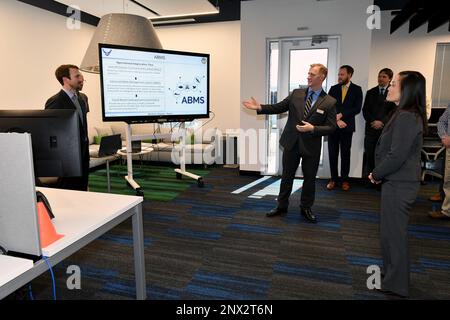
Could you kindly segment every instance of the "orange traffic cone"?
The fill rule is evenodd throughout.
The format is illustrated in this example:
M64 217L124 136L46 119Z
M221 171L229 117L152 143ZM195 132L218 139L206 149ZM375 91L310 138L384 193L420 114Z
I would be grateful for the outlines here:
M57 233L50 218L46 208L42 202L38 202L37 204L39 224L40 230L40 235L41 247L44 248L48 246L56 241L60 239L65 236Z

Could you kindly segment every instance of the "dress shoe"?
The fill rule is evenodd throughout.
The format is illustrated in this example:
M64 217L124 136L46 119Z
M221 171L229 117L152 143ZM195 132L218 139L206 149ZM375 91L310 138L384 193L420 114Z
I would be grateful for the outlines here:
M300 211L301 211L301 215L305 217L309 222L313 223L317 223L317 219L310 208L301 208Z
M429 217L435 219L442 219L447 220L445 219L450 219L450 216L445 215L445 214L440 211L432 211L428 213Z
M336 186L336 183L332 180L330 180L327 185L326 188L329 190L334 190Z
M349 183L346 181L345 180L342 184L342 190L345 191L349 191L350 187Z
M270 212L266 213L267 218L268 217L272 217L280 215L283 215L287 213L287 209L277 208L279 207L272 209Z
M428 200L434 202L442 202L443 200L440 194L438 194L440 193L436 194L430 197Z

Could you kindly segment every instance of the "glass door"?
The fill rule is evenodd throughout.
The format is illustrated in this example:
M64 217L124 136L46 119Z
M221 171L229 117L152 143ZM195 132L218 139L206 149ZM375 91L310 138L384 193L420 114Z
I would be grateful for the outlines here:
M295 88L307 88L307 74L312 63L320 63L324 65L328 68L328 76L323 85L325 91L328 92L330 87L337 82L338 62L338 47L339 41L338 37L333 37L320 37L320 42L311 38L281 39L268 41L268 68L269 72L268 83L268 99L269 103L275 103L281 101L291 93ZM281 175L282 171L282 150L278 141L287 120L287 114L268 116L267 121L268 135L267 133L268 159L266 174L277 175ZM319 177L329 177L327 141L326 136L323 140L321 156L318 174ZM296 174L298 177L302 176L300 166Z

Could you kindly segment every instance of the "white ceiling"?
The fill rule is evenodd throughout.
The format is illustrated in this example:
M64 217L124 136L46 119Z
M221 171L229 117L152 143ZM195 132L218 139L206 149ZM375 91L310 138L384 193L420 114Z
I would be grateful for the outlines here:
M98 17L111 13L124 13L140 15L152 19L157 17L155 14L128 0L53 0L68 5L74 5L79 7L82 11ZM150 9L156 12L163 17L194 15L209 13L217 11L215 7L207 0L135 0Z

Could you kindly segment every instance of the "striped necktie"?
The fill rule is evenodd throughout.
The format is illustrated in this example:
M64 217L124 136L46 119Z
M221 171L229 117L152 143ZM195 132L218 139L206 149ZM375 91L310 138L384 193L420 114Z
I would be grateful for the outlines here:
M306 100L304 112L303 117L305 119L309 113L311 109L312 106L313 96L314 93L312 91L309 95L308 99Z
M79 116L82 124L84 125L83 112L80 102L77 95L75 93L72 97L72 100L75 106Z

